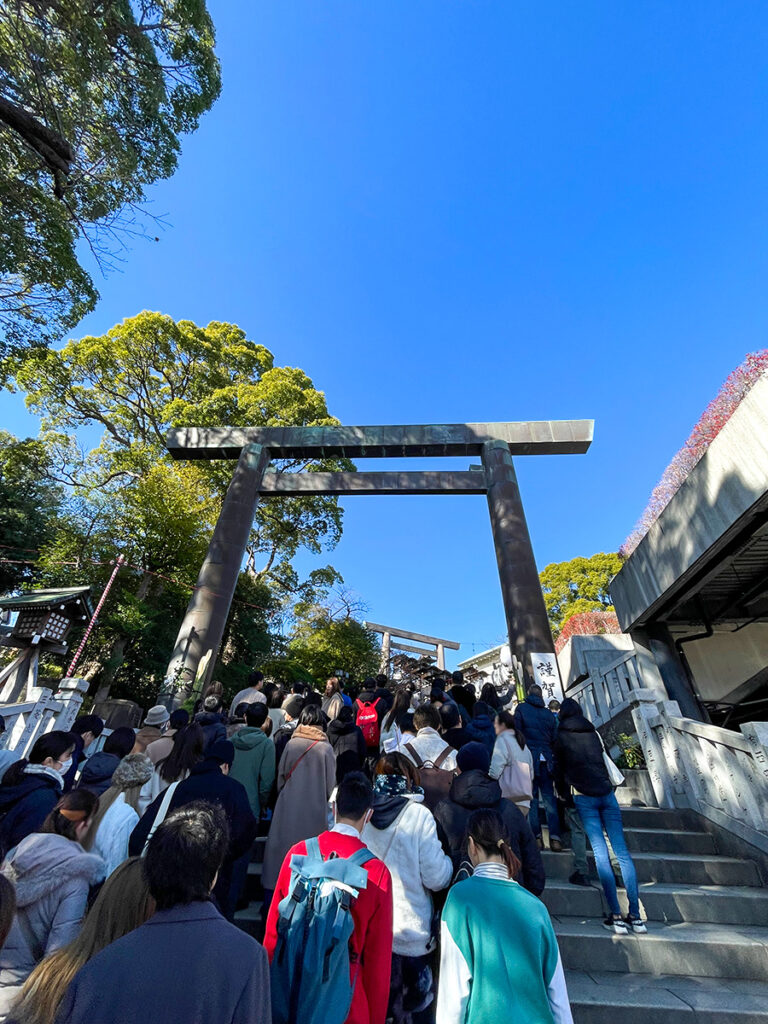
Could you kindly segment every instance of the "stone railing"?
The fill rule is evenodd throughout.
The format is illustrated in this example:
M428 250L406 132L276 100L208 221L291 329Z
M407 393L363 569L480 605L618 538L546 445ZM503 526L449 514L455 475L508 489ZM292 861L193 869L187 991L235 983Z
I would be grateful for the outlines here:
M3 717L6 731L0 738L0 748L17 751L19 757L25 757L38 737L55 729L67 731L71 728L83 703L83 697L89 685L86 680L75 678L62 679L56 692L44 687L35 687L30 692L29 699L22 702L0 705L0 713Z
M632 694L629 701L638 737L644 752L650 777L659 806L669 808L691 808L768 853L768 723L747 723L737 732L701 723L682 717L677 702L660 700L656 691L637 689Z
M643 684L634 651L626 651L618 658L591 675L579 685L568 690L567 696L576 700L580 705L585 716L597 727L605 725L624 711L629 710L631 697L635 692L643 688Z

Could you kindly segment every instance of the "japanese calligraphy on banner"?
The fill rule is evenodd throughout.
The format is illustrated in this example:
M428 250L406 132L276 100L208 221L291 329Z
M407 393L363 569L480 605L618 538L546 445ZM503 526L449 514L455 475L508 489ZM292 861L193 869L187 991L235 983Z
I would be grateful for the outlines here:
M545 704L554 699L560 701L564 700L564 695L555 653L532 653L531 658L534 677L537 683L542 689L542 693Z

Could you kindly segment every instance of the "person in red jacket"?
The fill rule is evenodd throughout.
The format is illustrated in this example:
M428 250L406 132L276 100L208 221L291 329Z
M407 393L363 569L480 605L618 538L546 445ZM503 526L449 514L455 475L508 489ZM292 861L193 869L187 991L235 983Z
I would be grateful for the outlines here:
M350 943L352 977L359 965L350 1011L345 1024L385 1024L389 995L393 934L393 913L391 875L382 861L373 858L365 866L369 876L367 889L362 890L352 906L354 930ZM335 806L335 827L317 837L324 860L333 853L346 859L365 846L359 835L372 814L373 792L370 781L359 771L346 776L338 788ZM293 854L307 854L306 842L302 841L291 848L284 859L267 919L264 944L271 962L277 941L278 906L289 891L291 876L290 862Z

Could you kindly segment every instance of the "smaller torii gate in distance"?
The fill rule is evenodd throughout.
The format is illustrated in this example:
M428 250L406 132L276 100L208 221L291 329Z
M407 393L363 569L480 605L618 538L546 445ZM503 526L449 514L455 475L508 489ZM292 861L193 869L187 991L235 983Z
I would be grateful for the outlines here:
M206 683L214 669L258 501L262 498L306 494L347 496L357 494L485 494L488 503L510 645L521 665L526 686L536 682L530 655L555 652L513 462L513 455L582 454L588 450L594 433L592 420L421 425L222 428L186 428L170 431L165 442L174 459L230 459L238 461L176 642L166 677L189 692L203 661ZM269 467L272 459L317 460L327 457L374 458L479 456L483 471L351 472L284 473Z
M435 655L437 662L437 669L445 670L445 649L460 650L460 643L441 639L425 635L365 621L362 626L373 632L382 634L381 672L388 674L391 656L391 647L407 652L430 657ZM434 650L410 646L397 642L403 639L409 640L433 647Z

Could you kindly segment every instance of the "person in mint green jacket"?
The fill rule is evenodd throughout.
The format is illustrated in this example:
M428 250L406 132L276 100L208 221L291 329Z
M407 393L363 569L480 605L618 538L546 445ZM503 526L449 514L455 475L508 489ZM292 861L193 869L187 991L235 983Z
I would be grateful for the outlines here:
M240 782L245 787L253 815L258 819L269 798L276 774L276 761L274 744L261 728L268 715L267 704L253 703L248 705L245 714L246 726L234 733L230 739L235 749L234 762L230 770L230 776Z
M474 867L474 875L452 887L442 913L440 978L435 1024L495 1024L506 1019L517 1024L573 1024L559 949L549 916L544 904L513 880L521 867L509 845L504 823L497 811L482 808L472 815L468 824L468 853Z

